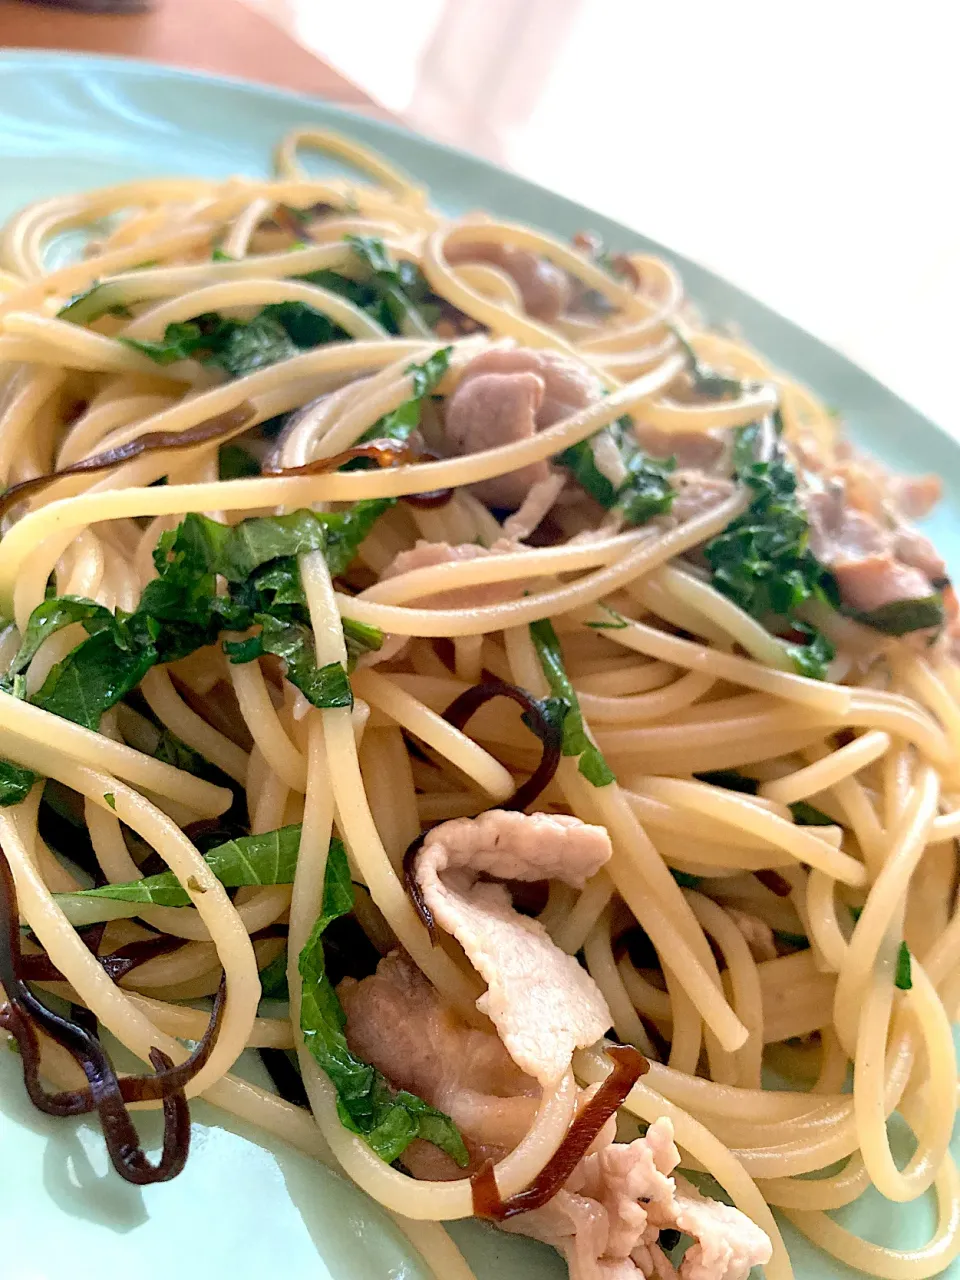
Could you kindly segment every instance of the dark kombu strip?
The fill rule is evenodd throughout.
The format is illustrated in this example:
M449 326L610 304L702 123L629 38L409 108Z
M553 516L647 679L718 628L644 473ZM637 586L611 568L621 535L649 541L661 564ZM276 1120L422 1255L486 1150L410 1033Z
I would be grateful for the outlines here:
M133 440L80 461L59 471L42 475L22 482L9 488L0 498L0 517L25 498L36 494L65 477L106 471L151 451L174 451L215 440L226 440L244 430L256 414L250 403L244 402L235 408L186 430L177 432L155 432L147 433Z
M649 1061L632 1046L608 1046L606 1052L615 1065L591 1101L580 1111L568 1130L559 1148L528 1187L503 1200L496 1183L493 1160L489 1160L471 1180L474 1216L500 1221L540 1208L549 1202L563 1186L606 1122L619 1108L637 1080L649 1070Z
M445 710L443 718L460 731L483 705L497 697L506 697L517 703L524 711L524 721L542 744L541 760L533 774L516 791L513 796L496 807L506 810L523 811L532 804L553 779L561 758L562 737L561 728L546 712L542 703L525 690L497 679L492 678L463 692ZM437 932L432 913L424 900L415 875L415 861L428 832L422 832L407 848L403 862L404 883L408 894L421 920L427 928L433 942L437 943Z
M388 438L378 438L349 448L329 457L319 458L298 466L282 467L270 464L264 468L264 474L277 477L321 475L335 471L357 459L372 461L381 469L410 463L437 460L435 455L416 450L408 441ZM452 487L416 494L405 495L401 500L410 505L425 509L433 509L445 506L452 500L454 493Z
M88 1019L72 1020L43 1005L28 986L20 942L19 912L14 881L7 858L0 848L0 979L8 1000L0 1009L0 1025L15 1037L20 1051L26 1090L33 1104L47 1115L65 1117L97 1112L110 1160L121 1177L140 1186L172 1179L183 1170L190 1147L190 1120L185 1088L210 1058L217 1040L225 1008L225 981L221 982L206 1033L189 1057L178 1066L157 1047L149 1055L154 1074L119 1077ZM88 1083L85 1088L49 1093L41 1083L39 1035L41 1031L66 1049L84 1073ZM163 1146L159 1161L153 1165L143 1150L127 1105L147 1101L161 1101L164 1118ZM86 938L88 944L94 952L101 938ZM140 963L138 951L123 958Z

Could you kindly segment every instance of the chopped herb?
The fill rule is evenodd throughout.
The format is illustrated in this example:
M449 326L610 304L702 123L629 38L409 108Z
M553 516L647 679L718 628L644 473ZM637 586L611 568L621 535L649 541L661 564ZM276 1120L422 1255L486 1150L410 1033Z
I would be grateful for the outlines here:
M833 819L821 810L805 801L799 801L788 805L796 825L817 826L835 825Z
M117 636L110 631L100 631L85 640L52 668L32 700L35 705L93 731L98 731L103 713L118 702L140 683L143 677L157 662L157 650L149 640L132 648L117 643Z
M701 882L702 877L697 876L686 873L675 868L671 868L671 874L678 885L683 888L696 889Z
M107 314L129 317L131 313L125 303L129 301L128 286L121 282L96 282L86 290L72 297L57 313L57 318L77 325L86 325Z
M103 798L111 810L116 810L116 801L114 793L105 793Z
M413 363L404 370L412 375L414 395L396 408L382 417L361 436L360 443L381 439L407 441L414 430L420 425L422 404L425 397L431 394L446 373L452 348L448 346L437 351L421 364ZM370 460L359 458L344 464L343 470L366 469L377 465Z
M295 356L301 351L336 341L348 340L350 334L307 303L287 301L268 305L249 321L227 319L216 313L206 313L192 320L168 325L161 340L149 341L121 338L122 342L163 365L190 358L221 368L233 377L239 377Z
M901 941L898 952L895 976L895 987L901 990L911 990L913 984L911 954L905 942Z
M302 827L298 824L257 835L240 837L213 848L204 855L204 860L216 878L227 888L293 883ZM73 894L56 895L58 899L107 900L172 907L189 906L190 896L171 870L139 880L107 885ZM195 885L191 886L195 892L203 892Z
M611 621L589 621L585 624L590 628L597 630L602 630L606 629L617 630L626 629L629 625L628 620L616 611L601 602L600 606L604 611L610 615Z
M925 597L892 601L870 612L842 610L861 623L887 635L900 636L914 631L931 629L942 626L945 619L943 599L938 592Z
M306 1046L336 1088L338 1113L343 1126L362 1136L374 1152L388 1164L399 1158L413 1139L422 1138L438 1146L462 1168L468 1164L469 1156L460 1134L449 1117L406 1090L395 1091L381 1073L352 1054L344 1034L346 1016L327 973L323 937L330 924L353 910L354 891L343 845L334 840L328 856L320 916L298 960L302 981L301 1028Z
M261 475L259 463L249 452L239 445L230 443L221 447L219 451L219 479L226 480L255 477Z
M552 693L542 704L545 716L562 729L562 755L579 757L578 770L595 787L605 786L615 781L615 776L598 748L587 735L577 695L563 665L562 651L556 634L549 620L545 619L530 624L530 632L543 671Z
M343 617L342 624L348 655L348 664L351 671L359 657L366 653L380 650L384 642L385 637L383 631L379 628L370 624L361 623L353 619Z
M557 460L571 471L575 479L604 509L619 509L628 523L641 524L657 515L669 513L675 494L669 478L676 465L674 459L658 460L647 455L636 442L629 417L622 417L610 426L562 452Z
M739 399L749 390L755 388L758 384L745 381L722 373L701 361L691 344L675 326L673 332L676 339L686 355L688 363L688 372L695 391L702 396L711 400L724 400Z
M287 982L287 953L285 949L260 972L261 997L265 999L272 999L285 1000L289 999L289 992Z
M379 238L347 235L346 240L369 275L355 291L353 300L376 319L391 333L398 334L411 327L422 333L439 319L439 310L424 278L416 265L405 260L394 262L383 241ZM316 283L332 287L332 282L315 279ZM316 273L332 276L336 273Z
M411 363L404 372L411 373L414 396L421 400L435 390L447 372L452 346L446 346L436 351L422 363Z
M813 679L825 679L829 665L837 654L832 643L824 634L808 624L794 619L791 623L792 631L808 637L807 643L787 643L786 649L798 673Z
M31 614L18 651L10 667L10 672L14 674L25 671L41 646L49 637L72 623L81 622L90 636L106 629L112 630L115 626L115 617L106 607L82 597L63 596L46 599Z
M16 693L19 677L45 639L71 623L80 623L89 635L52 669L31 702L44 709L95 731L103 714L133 690L154 665L180 659L217 640L223 631L243 631L258 623L263 631L230 651L233 662L249 661L267 651L286 659L290 678L316 706L352 706L349 682L341 668L317 671L309 622L295 556L315 549L323 552L332 575L343 573L379 516L393 504L393 498L359 502L345 511L317 513L304 510L285 516L251 518L229 527L194 512L159 540L154 557L159 576L147 583L135 612L113 612L94 602L76 597L56 597L43 601L31 615L21 647L0 687ZM21 803L36 777L32 772L7 761L0 761L0 806ZM348 646L353 656L383 643L380 631L351 622ZM227 579L229 593L218 594L217 576Z
M0 759L0 807L7 807L19 804L26 799L37 776L31 771L8 760Z
M264 653L271 653L285 660L287 677L313 705L323 709L340 708L353 708L353 697L347 673L339 663L334 662L317 668L312 633L308 627L296 622L284 623L267 614L257 614L254 619L262 628L258 636L236 643L226 642L224 647L232 663L249 662Z
M153 758L201 778L223 785L229 782L224 774L197 751L186 744L168 729L164 727L160 733L159 739L153 753Z
M834 652L829 640L797 620L795 611L810 598L837 605L836 583L808 549L808 521L797 497L797 478L782 447L773 421L767 420L738 429L733 461L738 480L753 492L749 509L705 545L704 552L712 570L714 585L751 615L761 619L773 614L793 630L810 637L810 643L790 646L790 653L800 674L823 679Z

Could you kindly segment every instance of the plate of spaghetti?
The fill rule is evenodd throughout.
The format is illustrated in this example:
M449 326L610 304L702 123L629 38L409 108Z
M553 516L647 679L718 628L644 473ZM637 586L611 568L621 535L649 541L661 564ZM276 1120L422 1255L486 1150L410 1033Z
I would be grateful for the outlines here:
M715 1280L867 1276L911 1280L954 1274L960 1243L960 1182L951 1148L958 1085L952 1026L960 999L960 685L958 608L947 562L957 543L956 445L876 382L737 290L624 227L460 154L301 98L141 65L30 54L4 56L5 223L0 246L0 1028L12 1052L0 1063L0 1193L5 1278L61 1274L85 1258L104 1276L260 1275L266 1267L322 1276Z

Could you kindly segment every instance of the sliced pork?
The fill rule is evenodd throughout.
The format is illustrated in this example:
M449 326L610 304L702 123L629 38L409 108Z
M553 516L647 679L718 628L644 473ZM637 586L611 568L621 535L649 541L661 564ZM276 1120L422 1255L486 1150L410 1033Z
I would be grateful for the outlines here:
M540 1091L535 1081L518 1069L494 1031L470 1027L456 1012L444 1004L434 987L405 953L396 950L381 960L375 974L360 981L345 977L337 989L347 1018L345 1033L352 1052L374 1066L398 1088L408 1089L452 1117L471 1152L471 1167L466 1171L459 1169L451 1158L427 1142L414 1143L403 1158L415 1176L437 1179L456 1178L477 1170L488 1157L499 1159L518 1144L535 1120Z
M447 444L452 453L466 455L531 438L537 431L549 427L595 402L603 393L598 379L580 362L556 352L522 348L511 350L492 350L480 354L466 365L456 388L446 405L445 434ZM548 461L542 460L501 476L495 477L472 486L478 498L492 507L518 509L533 486L546 480L552 474Z
M697 470L677 470L671 477L671 486L675 492L675 497L669 512L678 523L684 523L706 513L725 501L732 495L735 489L734 481L721 477L709 475Z
M412 549L398 553L381 574L381 581L416 570L451 563L461 563L486 558L517 549L513 543L504 539L487 548L476 544L453 544L418 540ZM525 583L521 580L483 584L430 594L411 602L420 606L464 609L477 608L517 598L523 593Z
M768 1236L740 1211L700 1195L686 1180L673 1174L680 1160L669 1119L663 1117L651 1124L645 1137L628 1144L597 1142L576 1168L565 1186L545 1207L504 1222L505 1230L527 1235L552 1245L567 1259L571 1280L637 1280L641 1277L679 1280L746 1280L752 1267L765 1264L773 1253ZM658 1243L662 1230L678 1230L694 1238L676 1270Z
M414 874L424 901L438 926L454 936L489 987L476 1006L491 1019L515 1064L545 1087L555 1086L569 1066L574 1049L595 1043L613 1022L607 1004L595 982L574 958L559 949L539 922L518 914L504 885L476 880L480 874L525 881L560 879L578 889L609 860L612 850L606 830L568 816L491 810L475 819L462 818L442 824L429 833L416 859Z
M717 470L721 462L730 459L730 433L720 430L701 432L680 431L670 432L635 421L633 430L637 441L646 453L657 459L675 458L679 467L713 472Z
M567 308L571 299L571 283L566 273L547 259L525 250L513 248L496 243L479 241L458 243L447 248L447 261L453 265L474 262L487 263L498 268L511 277L517 286L525 309L530 316L549 322L555 321Z
M835 575L843 604L857 612L871 613L896 603L928 598L938 590L937 580L947 577L944 562L926 538L915 530L886 528L871 515L850 505L841 486L835 485L826 491L806 495L804 501L809 527L809 546L815 557Z
M704 1198L674 1172L680 1160L668 1118L652 1123L645 1137L628 1144L615 1143L616 1120L610 1119L558 1194L542 1208L507 1220L504 1229L543 1241L558 1249L568 1261L571 1280L677 1280L678 1273L658 1245L662 1229L680 1230L694 1237L679 1268L680 1280L746 1280L750 1268L770 1259L769 1238L739 1211ZM404 952L396 951L381 960L375 974L360 981L345 978L337 988L347 1018L345 1032L351 1051L380 1070L395 1087L408 1089L452 1116L472 1156L468 1170L460 1170L446 1154L422 1140L411 1144L402 1158L415 1177L434 1179L460 1178L478 1170L488 1158L500 1161L533 1125L541 1092L536 1081L517 1067L494 1032L471 1027L442 1001L436 990ZM579 1106L585 1106L598 1086L583 1090ZM579 860L584 873L591 862Z

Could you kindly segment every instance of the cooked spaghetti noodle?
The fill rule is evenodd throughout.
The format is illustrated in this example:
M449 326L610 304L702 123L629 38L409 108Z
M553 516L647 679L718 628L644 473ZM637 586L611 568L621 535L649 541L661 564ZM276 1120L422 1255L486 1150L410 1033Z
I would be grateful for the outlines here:
M793 1275L771 1207L828 1253L874 1277L926 1280L960 1254L960 1183L948 1146L957 1104L951 1024L960 998L956 844L960 831L960 676L951 649L956 600L938 555L910 523L936 500L935 482L892 476L845 444L833 413L743 343L704 327L670 263L479 216L447 221L405 175L352 141L303 129L280 144L275 180L148 179L32 204L9 222L0 240L1 538L0 843L8 868L4 1025L24 1043L39 1034L39 1076L69 1092L86 1072L92 1096L55 1094L62 1115L98 1098L85 1041L35 1006L62 998L156 1070L155 1083L110 1087L173 1112L198 1094L342 1170L396 1215L439 1278L471 1275L440 1223L481 1213L555 1245L578 1280L631 1274L741 1280L755 1263L773 1280ZM939 1224L928 1245L902 1253L855 1237L827 1216L872 1185L898 1204L935 1190ZM309 1109L249 1085L230 1070L245 1048L295 1054ZM50 271L47 250L63 229L90 227L85 256ZM300 159L312 147L349 163L361 178L315 179ZM677 1158L694 1179L709 1174L739 1213L670 1178ZM887 1129L897 1111L917 1137L908 1165L895 1163ZM290 1019L260 1016L259 999L287 982ZM191 1005L224 985L214 1026Z

